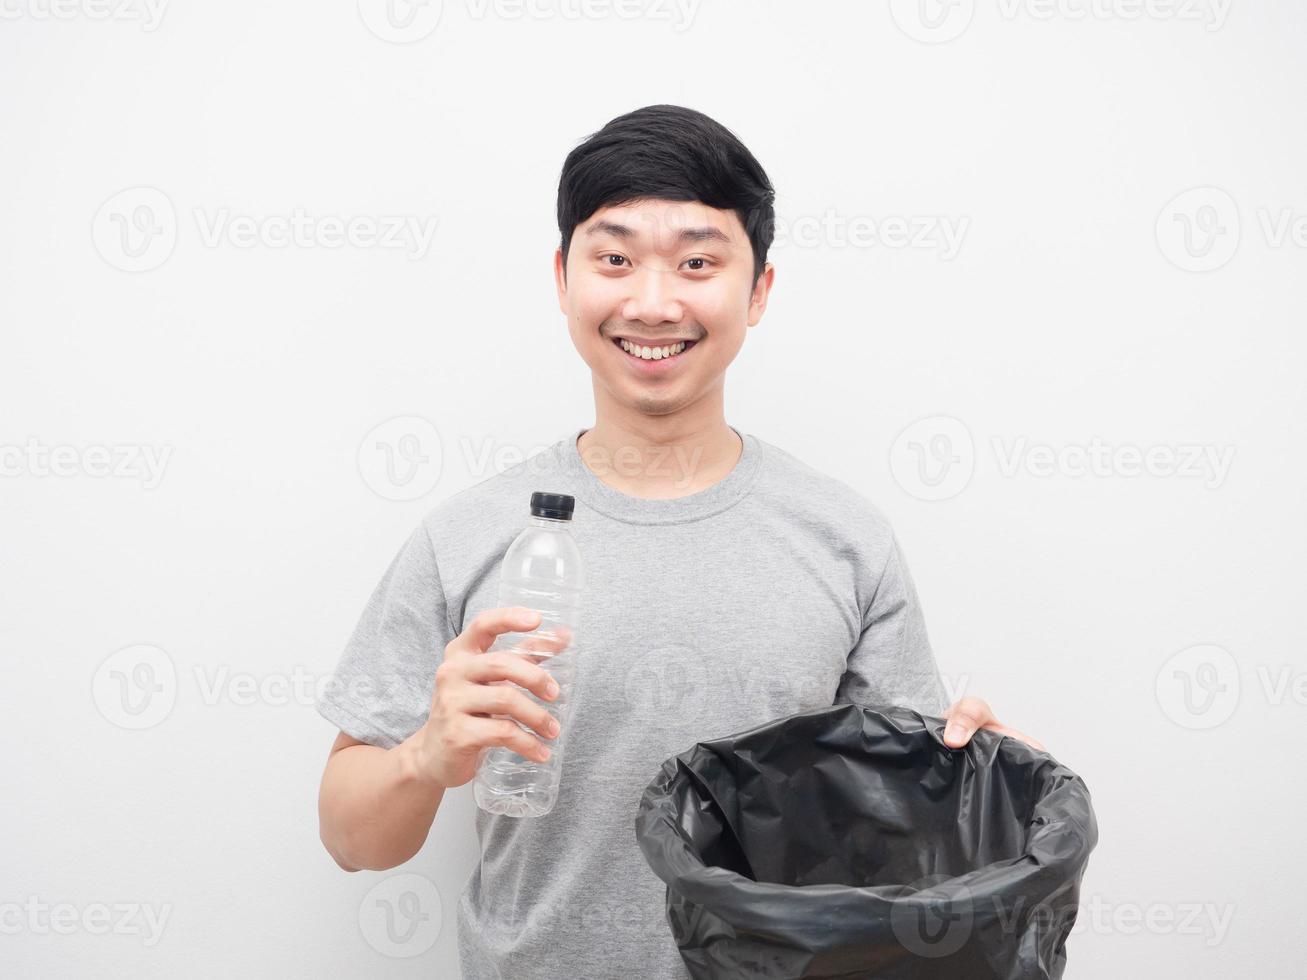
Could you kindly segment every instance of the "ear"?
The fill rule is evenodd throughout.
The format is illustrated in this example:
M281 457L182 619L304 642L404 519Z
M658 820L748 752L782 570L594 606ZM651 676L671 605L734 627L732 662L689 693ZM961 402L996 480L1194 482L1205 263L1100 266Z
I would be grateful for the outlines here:
M765 311L769 295L774 279L774 266L770 262L764 264L764 270L755 283L751 294L747 320L747 326L751 327L757 324L761 319Z
M567 316L566 297L567 293L566 272L561 246L555 250L554 259L554 269L556 289L558 297L560 312Z

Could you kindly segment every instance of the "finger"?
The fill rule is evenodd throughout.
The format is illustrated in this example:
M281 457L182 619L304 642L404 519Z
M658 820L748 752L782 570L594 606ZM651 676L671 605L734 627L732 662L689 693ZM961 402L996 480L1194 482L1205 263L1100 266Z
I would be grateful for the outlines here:
M451 645L463 651L485 652L502 633L532 630L538 626L542 617L539 611L518 606L489 609L478 614Z
M555 629L546 629L542 628L526 636L514 645L514 650L521 653L539 653L547 656L560 653L567 649L571 640L571 632L568 627L561 625Z
M549 758L551 751L543 743L509 719L495 719L470 716L466 720L471 745L477 747L501 746L509 749L529 760L542 762Z
M476 657L467 663L465 677L475 685L488 685L507 680L530 691L543 700L555 701L559 692L557 683L549 672L520 655L506 651L497 651Z
M559 733L559 724L556 718L544 707L530 700L521 690L510 685L470 685L459 699L459 709L465 713L492 716L508 716L533 730L543 737L553 739Z
M1023 742L1040 751L1047 752L1046 748L1042 742L1017 730L995 722L982 726L986 729L995 731L1003 735L1014 738Z
M988 704L980 698L967 697L961 699L952 706L948 712L944 738L946 744L953 748L959 748L966 745L976 730L985 725L997 722Z

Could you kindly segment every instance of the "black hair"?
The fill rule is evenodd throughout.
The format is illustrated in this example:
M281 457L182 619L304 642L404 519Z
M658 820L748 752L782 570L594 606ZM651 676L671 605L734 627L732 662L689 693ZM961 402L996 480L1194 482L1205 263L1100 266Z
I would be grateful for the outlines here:
M754 285L763 271L774 234L774 189L756 158L732 132L702 112L673 104L650 105L616 117L573 149L565 159L558 186L557 211L564 268L575 227L603 208L645 199L697 201L715 209L735 211L748 235L754 258Z

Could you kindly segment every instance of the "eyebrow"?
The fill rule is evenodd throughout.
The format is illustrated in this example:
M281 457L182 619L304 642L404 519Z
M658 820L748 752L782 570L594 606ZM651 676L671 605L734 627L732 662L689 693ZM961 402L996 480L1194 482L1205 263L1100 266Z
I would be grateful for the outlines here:
M716 242L726 245L734 244L728 235L713 226L701 226L703 227L681 228L677 235L678 241ZM635 230L628 226L608 220L600 220L586 230L588 236L607 234L627 241L636 235Z

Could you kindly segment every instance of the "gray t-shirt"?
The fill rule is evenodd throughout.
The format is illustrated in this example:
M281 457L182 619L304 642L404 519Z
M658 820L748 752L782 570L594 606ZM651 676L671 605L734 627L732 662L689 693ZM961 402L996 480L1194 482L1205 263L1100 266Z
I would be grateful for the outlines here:
M743 454L724 480L678 500L634 498L605 484L581 459L574 430L551 447L436 504L405 542L369 600L317 710L358 741L389 748L411 735L426 721L443 649L479 611L497 606L500 562L529 517L529 494L538 490L571 494L577 499L572 528L586 568L583 607L576 630L576 663L556 806L546 816L520 819L475 812L482 855L457 904L457 927L464 980L556 980L561 977L688 979L664 916L664 884L649 870L633 834L638 801L664 760L702 740L728 735L782 716L838 702L899 705L940 716L948 706L913 584L888 522L863 495L755 436L742 434ZM671 455L660 465L679 475L678 461Z

